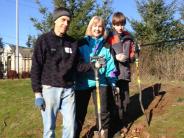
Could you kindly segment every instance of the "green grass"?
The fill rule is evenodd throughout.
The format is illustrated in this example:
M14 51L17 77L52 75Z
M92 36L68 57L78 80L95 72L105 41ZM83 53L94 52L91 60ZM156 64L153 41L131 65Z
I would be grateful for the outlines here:
M42 126L40 114L39 110L34 106L34 95L32 92L31 87L30 80L1 80L0 83L0 95L1 99L0 106L0 137L7 138L15 138L19 137L22 138L41 137Z
M184 124L183 126L184 119L183 115L184 113L183 106L171 106L166 112L166 113L160 116L153 118L152 123L149 129L150 132L153 137L155 138L159 136L165 136L171 138L184 138Z
M34 102L34 95L31 88L31 84L29 79L25 80L0 80L0 138L37 138L42 137L42 123L40 111L35 107ZM164 114L157 116L153 116L150 127L149 126L148 131L151 135L151 138L157 138L163 135L169 138L184 138L184 128L183 124L184 120L183 114L184 116L183 104L175 104L177 105L168 107ZM84 128L89 127L94 123L95 116L94 113L94 106L91 100L90 103L87 116L86 121ZM61 121L57 123L56 132L56 137L60 137L61 133ZM184 96L180 96L182 97L176 98L175 103L180 103L184 101ZM138 119L135 123L140 121L144 122L145 120L144 115Z
M37 138L42 137L42 127L43 129L41 115L39 109L35 107L34 102L34 94L32 91L31 87L31 83L29 79L25 79L27 80L0 80L0 138ZM88 116L90 119L94 117L93 111L94 107L92 102L91 101L88 110ZM62 132L61 131L61 121L57 123L56 132L56 137L60 137Z

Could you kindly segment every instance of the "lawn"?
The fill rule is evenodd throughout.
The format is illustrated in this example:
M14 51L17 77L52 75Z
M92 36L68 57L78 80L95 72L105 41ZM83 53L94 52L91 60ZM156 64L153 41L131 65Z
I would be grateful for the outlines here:
M0 81L0 95L1 99L0 106L0 137L11 138L15 138L19 137L21 138L26 137L24 138L33 137L41 137L42 126L41 122L41 118L38 110L34 105L34 95L31 90L30 80L4 80Z
M0 80L0 99L1 97L0 104L0 138L41 138L42 136L42 124L41 115L39 109L35 107L34 102L34 94L32 91L31 87L31 83L29 79L25 79L27 80ZM61 121L58 116L57 122L56 133L56 137L60 137L61 133ZM89 107L89 111L91 114L87 117L89 118L93 118L94 114L93 115L93 109ZM89 119L89 121L85 121L89 124L93 123L93 119ZM86 126L89 127L89 125Z
M34 105L34 94L32 93L30 79L24 80L0 80L0 138L42 138L42 124L40 112ZM149 134L149 138L184 138L184 128L183 124L184 120L183 113L184 115L184 87L183 83L172 84L168 83L166 84L162 84L162 88L156 97L147 103L147 112L152 113L150 125L149 127L144 127L144 130L141 132L146 132ZM131 100L130 108L129 113L130 112L129 124L133 124L127 134L127 138L131 135L131 133L135 128L137 124L146 124L144 115L142 114L135 115L136 114L134 101L138 106L137 99L137 91L132 84L131 91ZM92 102L90 104L87 117L82 134L86 133L89 128L94 124L94 112ZM56 137L60 137L61 133L61 120L57 119L56 133ZM149 89L145 89L151 84L147 84L149 85L144 85L144 89L143 94L151 92ZM145 96L143 99L146 101Z

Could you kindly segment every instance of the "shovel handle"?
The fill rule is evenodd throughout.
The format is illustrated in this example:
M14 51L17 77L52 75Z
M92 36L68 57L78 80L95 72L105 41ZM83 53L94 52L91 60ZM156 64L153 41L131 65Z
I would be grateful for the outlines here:
M98 122L98 125L99 129L98 127L99 131L100 131L102 127L101 122L101 103L100 94L99 85L100 87L99 83L98 70L97 68L95 71L96 88L96 92L97 106Z

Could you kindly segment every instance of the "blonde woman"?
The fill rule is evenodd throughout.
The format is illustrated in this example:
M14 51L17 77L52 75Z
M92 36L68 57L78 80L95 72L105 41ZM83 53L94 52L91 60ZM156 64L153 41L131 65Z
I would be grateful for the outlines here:
M110 120L110 115L107 106L107 87L108 85L115 86L116 81L117 79L115 73L116 73L116 69L115 65L114 60L110 52L110 48L108 44L106 42L104 38L105 30L104 20L100 17L96 16L94 16L90 21L87 28L85 37L83 39L79 49L81 55L86 63L90 63L92 61L90 61L93 56L103 56L105 62L100 64L101 68L99 70L99 81L100 87L101 109L101 116L102 128L102 132L104 132L104 137L106 138L108 133L109 126ZM97 118L96 94L95 92L96 88L96 87L94 71L95 70L91 70L91 71L84 73L78 73L77 75L76 88L76 109L77 125L76 138L78 138L80 135L87 111L89 100L92 93L93 100L95 105L96 117Z

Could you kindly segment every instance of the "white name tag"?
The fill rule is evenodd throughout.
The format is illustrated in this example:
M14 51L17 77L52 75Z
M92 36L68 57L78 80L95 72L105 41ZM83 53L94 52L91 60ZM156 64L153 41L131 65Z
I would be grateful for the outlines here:
M72 49L68 47L65 47L65 52L68 53L72 53Z

